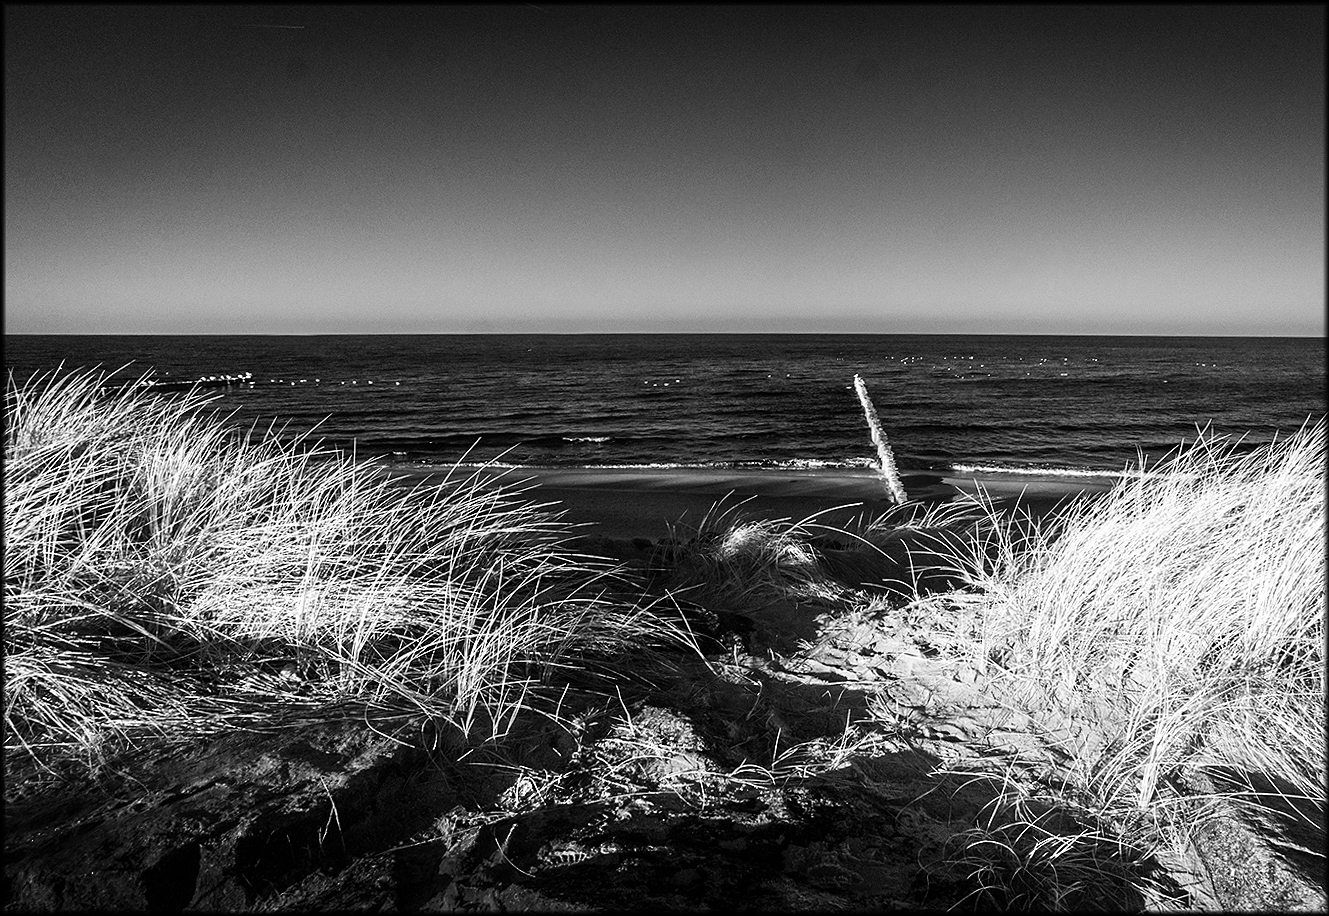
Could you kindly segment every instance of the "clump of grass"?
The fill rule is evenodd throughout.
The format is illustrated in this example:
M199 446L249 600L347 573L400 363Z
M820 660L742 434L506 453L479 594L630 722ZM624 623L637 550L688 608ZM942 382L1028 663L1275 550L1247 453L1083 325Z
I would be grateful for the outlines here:
M861 515L842 528L817 521L822 514L848 507L838 506L801 520L744 518L741 505L715 504L695 528L674 532L664 561L672 595L735 610L754 609L775 603L809 604L846 611L863 603L869 593L884 594L897 606L929 593L972 583L999 562L993 558L1021 540L1009 516L999 514L981 500L970 498L944 503L905 502L876 515Z
M1002 515L981 499L966 495L960 499L938 503L906 502L838 532L848 540L848 549L834 556L837 564L848 566L843 572L856 575L855 584L886 588L899 597L914 600L927 593L966 585L992 565L995 552L1010 534L1011 517Z
M500 735L538 681L557 668L585 668L627 646L680 637L669 624L612 595L613 569L564 548L558 519L513 488L496 485L479 473L433 488L408 490L357 457L310 442L231 428L198 392L164 396L136 386L109 391L101 373L54 373L19 387L10 376L5 403L5 747L10 768L74 759L93 766L117 750L147 740L175 740L211 730L269 724L293 707L331 716L339 706L392 710Z
M1323 733L1325 689L1325 429L1321 424L1240 457L1228 443L1201 438L1160 473L1126 483L1105 500L1064 521L1062 533L1046 551L1026 554L1028 566L1013 573L998 595L1024 655L1023 665L1078 714L1097 705L1111 707L1121 727L1113 756L1103 756L1109 780L1131 762L1130 794L1136 807L1149 807L1163 780L1187 763L1235 766L1275 777L1323 803L1325 780Z
M737 608L752 607L782 599L833 600L843 591L819 567L817 552L809 545L814 518L795 521L788 519L748 519L741 516L741 504L725 506L723 501L716 503L696 527L687 532L675 530L670 539L674 546L670 555L673 590L697 600L704 599Z
M974 828L955 834L948 842L951 864L963 870L973 888L962 902L981 910L1074 912L1178 909L1190 902L1185 889L1161 866L1152 849L1142 847L1093 813L1074 804L1064 795L1050 794L1008 773L989 778L1003 783L980 816L980 822Z
M1232 442L1203 435L1160 465L1095 500L1079 504L1018 548L1000 550L996 569L971 563L978 592L959 602L978 617L972 640L989 662L1000 662L1009 694L1040 723L1045 742L1063 762L1060 785L1096 818L1147 844L1145 837L1180 847L1217 800L1261 805L1259 793L1232 783L1207 795L1193 791L1197 773L1246 773L1246 784L1272 785L1322 813L1325 801L1325 434L1323 421L1242 455Z

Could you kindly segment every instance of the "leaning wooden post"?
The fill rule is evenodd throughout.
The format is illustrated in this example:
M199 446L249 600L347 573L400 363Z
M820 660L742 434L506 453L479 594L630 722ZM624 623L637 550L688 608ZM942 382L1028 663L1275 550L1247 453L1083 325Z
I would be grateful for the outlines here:
M879 459L879 472L893 501L898 505L907 502L907 496L900 477L894 457L881 426L875 409L868 395L865 384L860 376L854 375L854 386L862 406Z

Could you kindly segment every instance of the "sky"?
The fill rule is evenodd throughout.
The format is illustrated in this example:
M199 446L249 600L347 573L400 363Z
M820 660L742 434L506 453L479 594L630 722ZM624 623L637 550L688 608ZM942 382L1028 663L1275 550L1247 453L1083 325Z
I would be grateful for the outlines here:
M4 325L6 333L177 333L782 332L1274 335L1324 336L1326 303L1325 12L1324 6L577 6L518 4L503 6L5 6Z

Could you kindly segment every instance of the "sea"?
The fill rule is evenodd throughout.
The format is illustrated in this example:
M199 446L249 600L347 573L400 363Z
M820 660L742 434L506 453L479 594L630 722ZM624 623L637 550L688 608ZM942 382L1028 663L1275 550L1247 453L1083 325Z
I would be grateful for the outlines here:
M519 467L868 468L877 458L853 383L861 375L902 472L1077 475L1132 474L1201 434L1230 438L1238 450L1253 448L1323 419L1327 410L1324 338L946 335L604 334L600 335L85 336L5 335L4 357L11 387L54 372L98 368L114 381L156 379L167 397L182 383L200 382L228 423L314 438L395 467L499 464Z

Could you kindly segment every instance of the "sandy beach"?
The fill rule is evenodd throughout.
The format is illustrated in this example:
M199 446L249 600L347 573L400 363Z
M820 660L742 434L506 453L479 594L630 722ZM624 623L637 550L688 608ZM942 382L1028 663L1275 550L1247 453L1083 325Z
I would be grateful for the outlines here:
M51 395L12 398L5 461L6 610L5 902L14 910L418 911L854 911L971 909L1324 911L1323 694L1306 688L1322 679L1324 612L1324 424L1255 455L1196 447L1115 501L1116 475L905 472L909 509L897 515L872 469L418 467L405 474L352 459L310 460L299 443L237 441L229 426L202 422L189 402L133 392L107 400L96 376L77 377ZM1053 541L1002 523L914 524L913 506L946 505L982 490L993 509L1044 515L1081 494L1107 494ZM850 538L817 530L881 516L884 522ZM742 526L743 519L786 519L786 525Z
M751 519L812 520L821 525L844 527L857 517L878 515L891 507L881 479L872 470L844 469L574 468L484 468L510 485L531 486L530 498L549 505L587 536L614 538L642 537L653 540L669 536L672 530L698 525L717 503ZM1080 494L1106 492L1116 480L1107 476L1074 478L1034 475L966 476L908 473L901 476L909 499L930 503L950 502L984 489L1002 509L1018 506L1039 517ZM442 482L449 474L448 468L422 468L391 472L410 485Z

